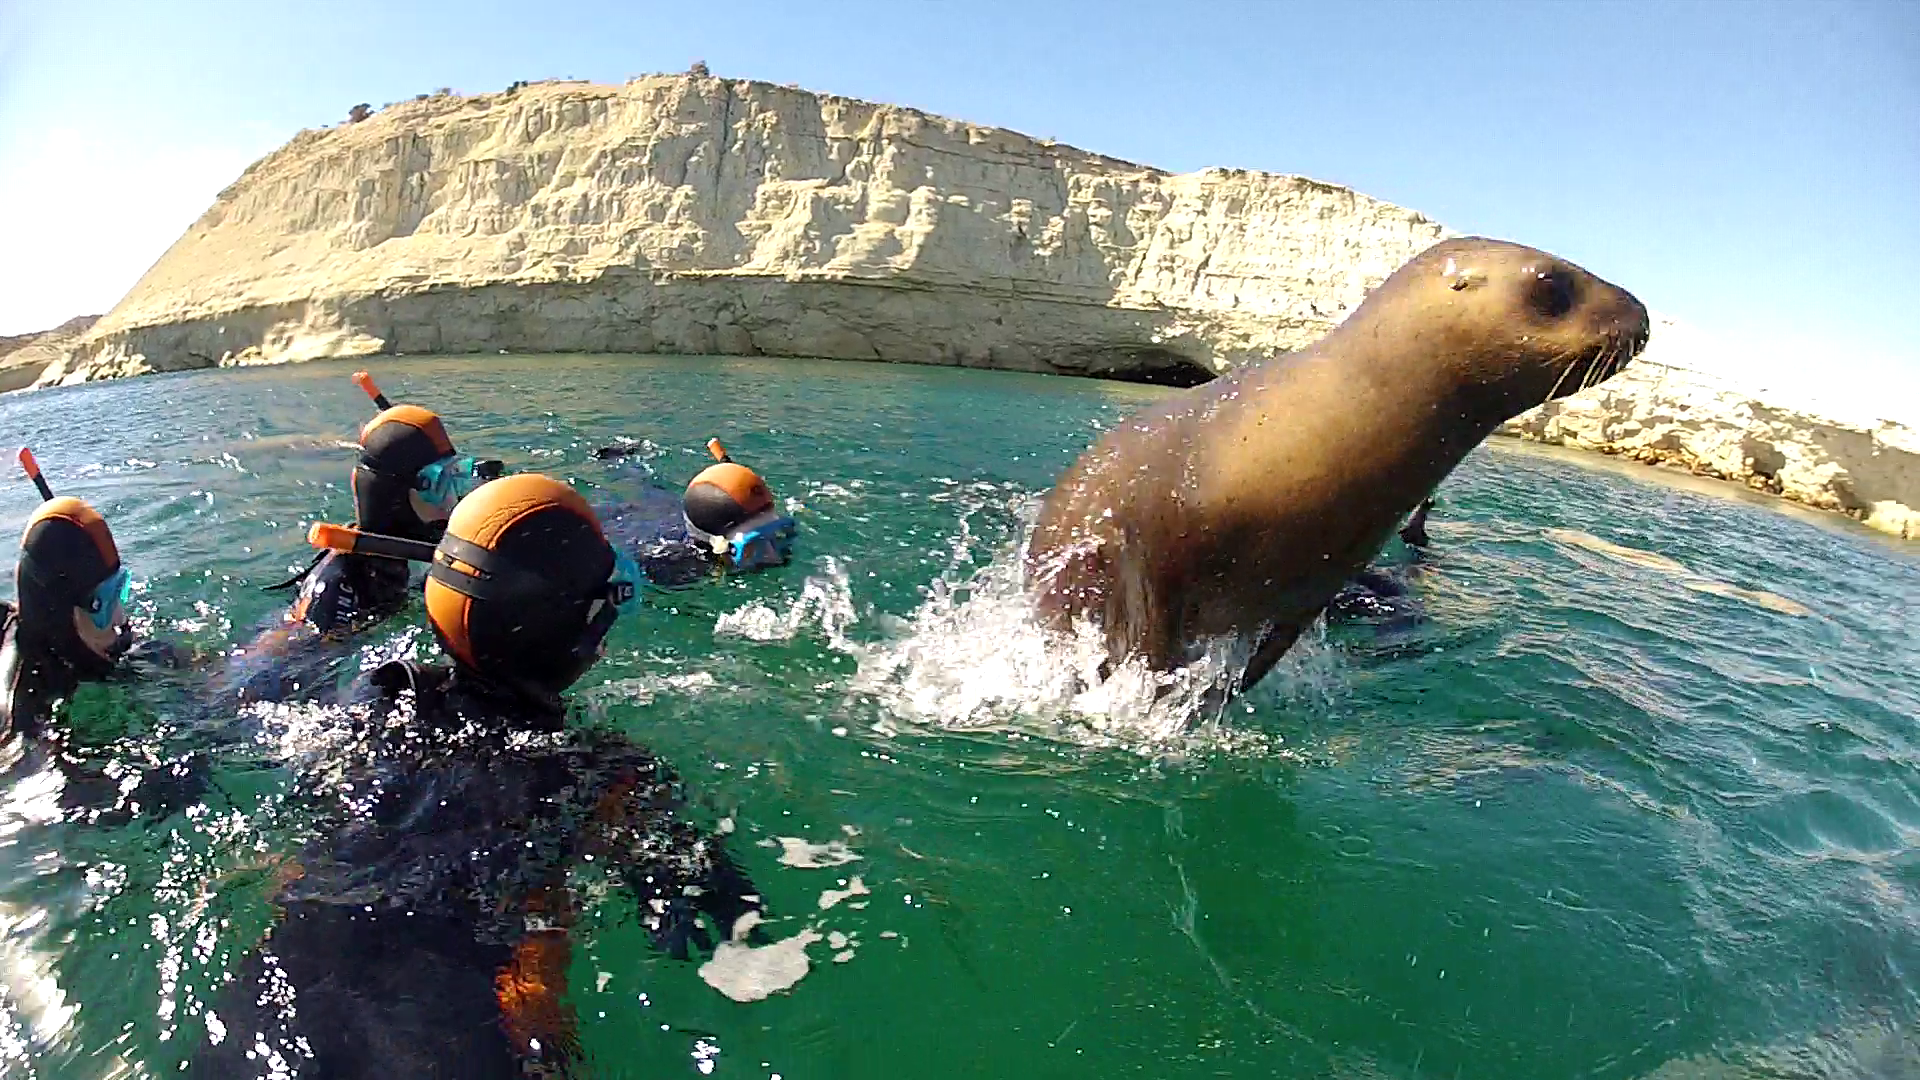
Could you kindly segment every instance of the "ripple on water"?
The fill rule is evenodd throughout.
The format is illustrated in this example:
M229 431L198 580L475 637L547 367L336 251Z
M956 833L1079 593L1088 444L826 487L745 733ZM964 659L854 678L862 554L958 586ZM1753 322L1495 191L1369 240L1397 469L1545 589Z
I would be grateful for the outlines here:
M1920 682L1920 559L1876 539L1499 445L1476 453L1443 485L1433 556L1416 585L1429 621L1408 631L1319 627L1266 682L1227 709L1203 709L1199 687L1236 659L1225 649L1167 681L1125 668L1102 681L1095 636L1048 643L1034 629L1019 582L1019 549L1041 492L1098 429L1151 395L1135 389L977 373L793 362L574 357L382 362L388 392L440 407L463 445L612 494L639 477L677 488L703 466L709 434L764 472L804 528L800 562L767 574L651 597L580 691L583 721L627 731L675 762L770 898L765 957L729 950L741 1002L649 948L615 889L585 883L578 1001L587 1041L610 1077L676 1069L720 1076L1078 1074L1566 1077L1905 1076L1920 1002ZM305 564L304 522L352 512L336 447L367 411L341 364L172 377L0 401L9 422L110 517L136 575L140 620L219 648L281 602L252 588ZM13 915L6 947L29 941L72 1011L41 1074L97 1076L117 1054L135 1071L168 1074L205 1025L206 990L264 929L273 859L305 835L270 774L242 771L229 805L157 827L77 834L58 821L0 825L0 903ZM336 753L322 715L266 716L284 754ZM0 1046L20 1044L25 993L8 990ZM630 465L589 457L618 435L640 449ZM361 657L433 653L403 633ZM180 442L213 413L229 433ZM17 534L30 506L0 507Z

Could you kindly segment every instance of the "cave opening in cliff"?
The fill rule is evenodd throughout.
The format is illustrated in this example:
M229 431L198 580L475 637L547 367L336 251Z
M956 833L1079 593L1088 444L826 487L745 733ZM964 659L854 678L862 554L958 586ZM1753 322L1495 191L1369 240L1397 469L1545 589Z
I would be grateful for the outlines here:
M1210 381L1218 375L1201 363L1167 349L1147 347L1104 350L1085 370L1086 375L1112 380L1180 388L1190 388Z

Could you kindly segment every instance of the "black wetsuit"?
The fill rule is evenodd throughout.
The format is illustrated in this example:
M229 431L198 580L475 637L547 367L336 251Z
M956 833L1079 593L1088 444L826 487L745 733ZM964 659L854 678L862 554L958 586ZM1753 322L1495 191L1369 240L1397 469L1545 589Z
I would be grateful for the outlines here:
M96 671L83 673L77 665L64 657L49 644L22 639L20 621L13 604L0 602L0 741L19 735L28 738L39 737L49 724L56 703L71 696L85 678L102 676L112 666L103 660Z
M395 560L329 551L321 554L302 574L273 588L299 586L295 601L243 647L231 654L226 669L209 685L208 704L218 710L230 710L250 701L281 702L307 696L331 701L327 688L336 664L356 650L350 639L401 612L411 594L409 564Z
M163 640L137 643L115 662L95 657L71 660L55 647L25 634L15 606L0 600L0 759L5 762L0 781L50 765L64 774L60 803L65 812L97 823L124 820L140 812L165 815L202 793L206 777L202 763L190 756L168 757L148 741L111 739L110 744L79 749L53 722L57 706L74 695L84 682L143 679L150 669L182 667L177 649Z
M406 604L409 594L410 564L394 560L330 551L325 553L300 584L300 591L288 617L308 623L325 635L343 635L357 632L394 615Z
M191 1076L244 1076L473 1078L552 1074L568 1040L538 1019L555 1013L502 977L532 941L554 941L549 925L564 922L566 869L590 858L631 892L656 944L682 957L690 944L713 945L697 918L704 912L723 934L760 902L718 841L680 818L680 784L670 768L642 748L612 735L565 729L560 699L511 691L454 669L392 662L363 677L342 716L342 737L308 767L296 761L297 789L322 817L321 836L302 852L274 904L283 912L267 939L239 967L215 1008L225 1035L195 1056Z
M639 488L636 499L593 507L610 542L632 557L653 586L673 588L692 584L712 575L720 563L710 547L688 530L680 496L651 484Z

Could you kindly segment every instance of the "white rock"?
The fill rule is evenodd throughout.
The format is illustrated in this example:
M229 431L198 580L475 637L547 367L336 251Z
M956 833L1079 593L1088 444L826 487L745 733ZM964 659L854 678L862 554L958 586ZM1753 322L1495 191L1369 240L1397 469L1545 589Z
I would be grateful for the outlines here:
M1695 473L1738 482L1820 509L1844 512L1881 531L1909 539L1920 535L1920 432L1891 421L1836 420L1762 400L1756 392L1690 364L1686 350L1664 347L1662 337L1674 324L1661 322L1642 357L1605 383L1519 416L1500 429L1505 434L1683 468Z

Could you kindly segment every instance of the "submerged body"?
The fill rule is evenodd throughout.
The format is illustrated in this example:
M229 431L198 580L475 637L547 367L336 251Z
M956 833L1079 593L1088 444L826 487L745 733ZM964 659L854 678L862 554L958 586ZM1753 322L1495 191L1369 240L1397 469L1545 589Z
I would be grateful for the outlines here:
M1412 591L1413 583L1428 562L1430 542L1425 525L1434 501L1430 499L1422 504L1398 534L1406 552L1403 557L1385 565L1375 564L1359 572L1329 600L1325 613L1329 622L1369 622L1385 633L1405 629L1424 621L1423 606Z
M328 826L280 873L276 924L265 942L242 963L215 1007L225 1033L195 1056L190 1076L508 1077L531 1065L562 1069L571 1053L573 1018L562 1000L571 948L566 929L575 908L566 887L569 868L598 865L630 892L657 945L684 957L689 944L711 944L697 920L704 911L722 935L758 901L719 843L679 817L682 799L675 773L643 748L612 735L566 730L559 700L537 701L459 670L391 662L356 683L355 703L330 715L343 729L313 761L294 763L298 790Z
M1042 617L1059 627L1088 618L1105 632L1110 663L1139 658L1157 671L1177 668L1208 638L1231 637L1254 646L1241 685L1255 683L1387 541L1394 529L1474 447L1510 416L1611 376L1644 346L1649 327L1646 309L1627 292L1546 253L1504 242L1473 238L1438 243L1396 271L1340 326L1303 352L1255 365L1183 393L1109 431L1067 471L1042 504L1026 553L1028 581Z
M632 493L634 498L594 506L610 541L634 559L651 584L664 588L686 587L710 576L721 566L709 546L687 528L680 494L648 483Z

